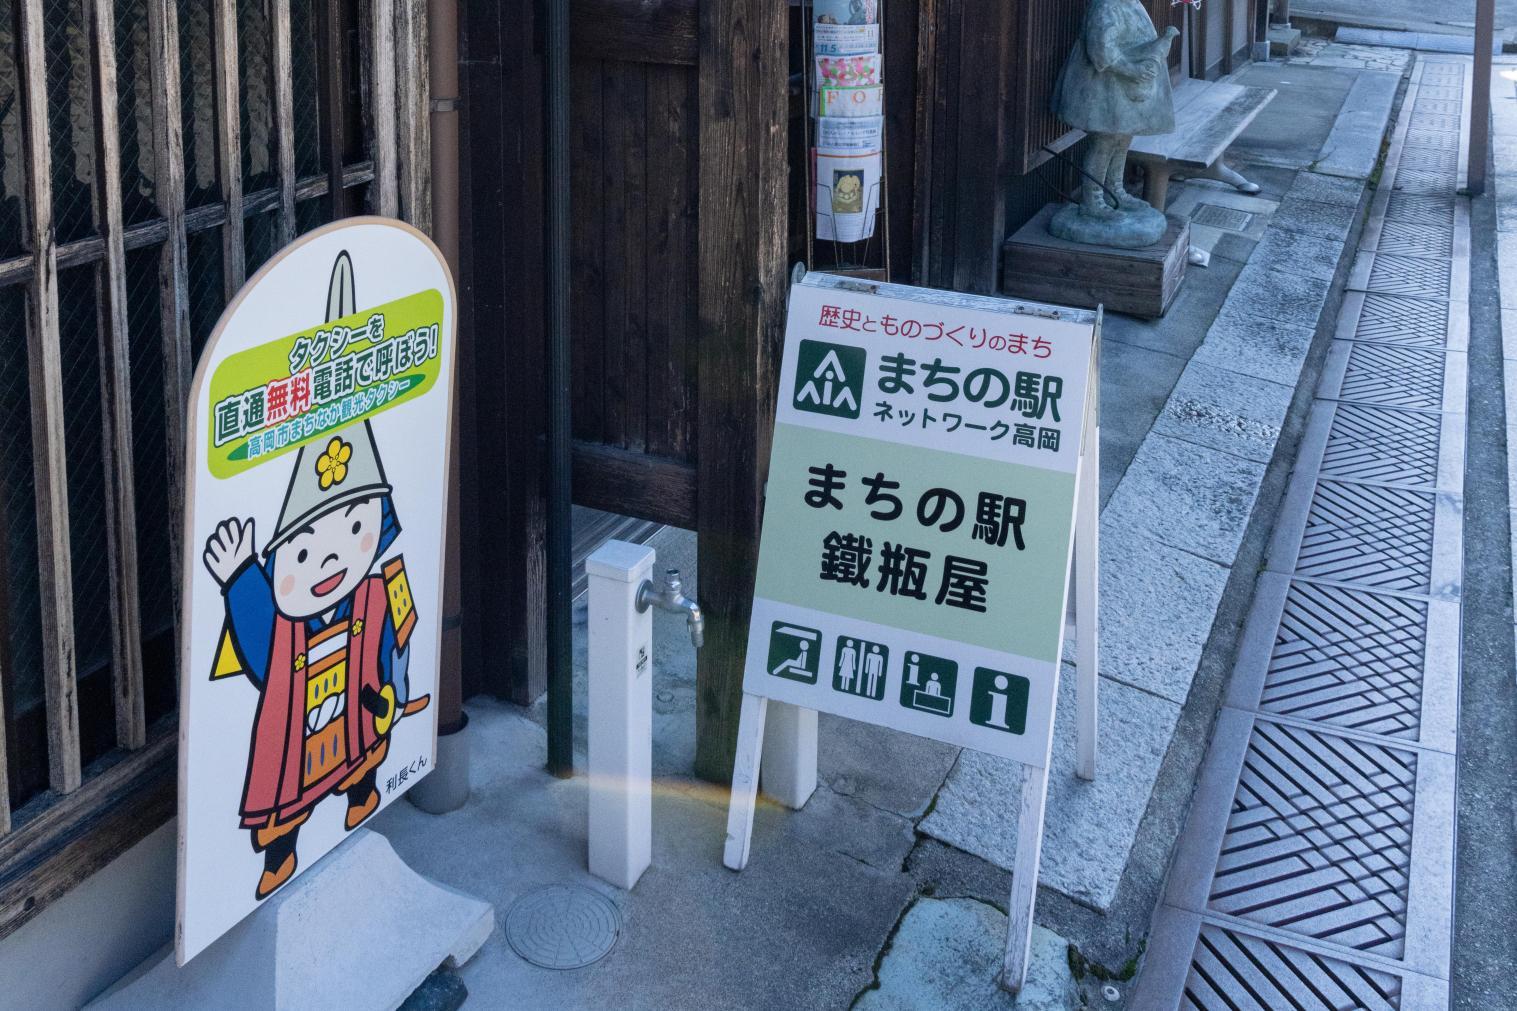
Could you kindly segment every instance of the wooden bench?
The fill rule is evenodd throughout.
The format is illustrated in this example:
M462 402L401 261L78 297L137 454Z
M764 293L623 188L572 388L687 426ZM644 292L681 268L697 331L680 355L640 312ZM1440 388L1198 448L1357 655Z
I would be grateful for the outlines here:
M1257 193L1260 188L1226 165L1225 154L1230 146L1277 94L1277 90L1188 79L1175 88L1176 130L1170 134L1136 138L1131 149L1131 158L1144 166L1147 175L1145 198L1155 209L1165 210L1170 177L1176 172L1221 180L1246 193Z

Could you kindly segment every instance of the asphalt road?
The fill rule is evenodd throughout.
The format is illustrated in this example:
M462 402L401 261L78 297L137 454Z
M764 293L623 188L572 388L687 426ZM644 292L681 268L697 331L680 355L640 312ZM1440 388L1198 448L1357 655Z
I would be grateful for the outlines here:
M1437 4L1427 0L1304 0L1300 2L1292 1L1292 11L1323 16L1347 23L1360 23L1377 26L1387 22L1395 22L1410 30L1470 32L1475 19L1475 0L1441 0ZM1497 0L1496 21L1498 29L1517 26L1517 0Z
M1517 963L1517 932L1511 929L1511 912L1517 905L1517 785L1512 774L1517 765L1517 685L1514 681L1512 582L1506 474L1506 425L1502 377L1502 334L1494 200L1489 195L1473 200L1468 402L1467 419L1467 462L1464 492L1463 667L1458 766L1458 813L1452 1007L1457 1011L1513 1007L1512 970Z

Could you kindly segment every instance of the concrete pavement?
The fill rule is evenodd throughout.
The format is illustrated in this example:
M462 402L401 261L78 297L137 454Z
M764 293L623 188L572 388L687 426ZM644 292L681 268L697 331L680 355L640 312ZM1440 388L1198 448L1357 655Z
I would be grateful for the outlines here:
M1116 1006L1135 968L1221 692L1309 397L1296 389L1296 375L1314 373L1348 269L1343 246L1357 230L1366 180L1310 172L1324 149L1379 140L1340 131L1362 72L1350 68L1251 67L1246 83L1277 82L1284 94L1239 147L1244 170L1264 187L1254 198L1202 181L1175 187L1170 211L1194 217L1197 237L1212 251L1212 268L1194 270L1168 319L1151 324L1109 316L1103 352L1103 750L1097 783L1078 783L1069 767L1072 732L1061 724L1039 896L1036 991L1021 1007ZM694 659L678 618L655 617L654 864L635 890L626 894L594 881L585 870L584 780L554 781L543 772L542 711L472 701L476 794L464 809L439 820L397 804L374 821L416 869L496 904L503 926L461 975L480 1006L850 1006L976 1008L1009 1004L992 985L1010 887L1009 768L945 746L823 716L819 789L800 813L764 806L755 825L752 864L739 875L721 868L726 793L693 781ZM539 886L580 885L589 904L608 899L617 916L608 954L584 968L555 971L527 963L509 938L512 911ZM667 530L655 542L662 564L680 567L699 592L692 536ZM584 617L576 613L576 735L584 745ZM553 936L597 920L576 915L536 928Z

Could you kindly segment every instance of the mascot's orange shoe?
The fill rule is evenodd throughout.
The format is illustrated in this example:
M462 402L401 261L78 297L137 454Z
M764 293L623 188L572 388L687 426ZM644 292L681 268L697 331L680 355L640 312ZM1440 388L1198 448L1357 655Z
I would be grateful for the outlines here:
M351 831L360 825L377 809L380 797L378 789L372 788L367 798L360 803L355 804L350 803L346 815L346 828Z
M296 854L292 851L279 866L276 870L272 871L265 870L260 877L256 892L256 898L261 900L269 895L284 883L293 875L297 863Z

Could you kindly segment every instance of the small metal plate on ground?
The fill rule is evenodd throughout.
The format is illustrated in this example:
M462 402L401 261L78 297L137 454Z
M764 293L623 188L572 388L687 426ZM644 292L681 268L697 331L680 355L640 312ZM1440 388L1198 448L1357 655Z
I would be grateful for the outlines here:
M1212 203L1201 203L1191 216L1193 223L1219 228L1228 231L1243 233L1247 232L1253 221L1253 214L1239 209L1220 206Z
M505 920L506 939L514 952L526 961L544 968L563 970L580 968L596 962L613 949L623 929L622 915L615 903L595 890L580 885L550 885L535 889L518 898L508 910Z

